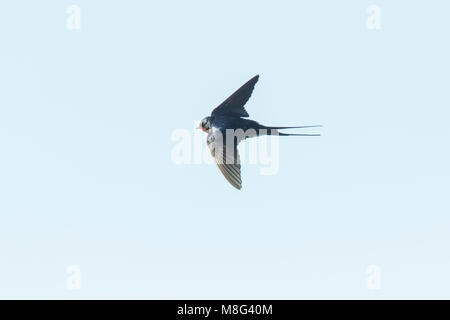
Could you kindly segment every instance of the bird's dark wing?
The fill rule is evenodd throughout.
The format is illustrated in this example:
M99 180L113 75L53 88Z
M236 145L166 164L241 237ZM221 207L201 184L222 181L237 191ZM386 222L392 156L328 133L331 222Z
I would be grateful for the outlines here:
M237 143L226 144L223 140L222 133L218 130L209 134L207 139L207 143L213 157L219 169L230 184L236 188L240 190L242 186L241 175L241 170L240 159L237 147Z
M249 117L249 115L245 109L244 106L249 99L251 95L255 85L259 79L259 75L252 78L212 111L211 115L225 115L241 117Z

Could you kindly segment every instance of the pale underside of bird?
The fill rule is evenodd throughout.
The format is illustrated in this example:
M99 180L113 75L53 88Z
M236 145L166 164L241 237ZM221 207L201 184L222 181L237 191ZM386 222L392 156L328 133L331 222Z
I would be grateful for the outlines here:
M241 168L241 163L237 147L240 142L248 138L264 135L293 136L319 136L319 134L288 134L279 132L279 129L304 128L319 127L321 125L308 126L280 127L264 126L255 121L243 118L250 117L244 106L249 99L253 91L255 85L259 78L259 74L251 79L236 91L217 107L212 111L211 116L205 117L201 122L198 128L207 133L207 144L213 157L219 169L229 183L237 189L242 189Z

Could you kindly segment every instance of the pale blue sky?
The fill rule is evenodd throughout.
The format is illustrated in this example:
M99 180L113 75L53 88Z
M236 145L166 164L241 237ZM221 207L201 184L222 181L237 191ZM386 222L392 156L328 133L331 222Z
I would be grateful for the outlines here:
M54 1L6 1L0 12L0 298L450 298L449 138L450 86L449 3L441 1L146 1ZM261 176L256 165L243 166L243 190L235 191L212 165L176 165L171 162L171 133L178 128L192 129L193 122L209 114L225 97L255 74L262 76L247 107L252 118L269 125L323 124L321 138L290 138L280 141L280 171L274 176ZM81 7L81 30L66 29L66 8L73 3ZM366 288L366 266L374 264L381 268L381 291ZM373 3L381 7L381 30L368 30L366 8ZM66 289L66 266L81 267L81 289Z

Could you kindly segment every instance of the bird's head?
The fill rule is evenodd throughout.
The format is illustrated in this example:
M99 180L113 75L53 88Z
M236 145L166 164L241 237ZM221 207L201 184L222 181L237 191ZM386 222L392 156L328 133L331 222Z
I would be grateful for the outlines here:
M203 132L207 132L211 127L210 122L210 117L206 117L203 119L202 120L197 128L197 129L201 129Z

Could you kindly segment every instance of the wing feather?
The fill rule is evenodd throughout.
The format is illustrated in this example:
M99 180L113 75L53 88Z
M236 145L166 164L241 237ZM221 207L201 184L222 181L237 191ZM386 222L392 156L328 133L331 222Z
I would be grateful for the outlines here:
M238 189L242 189L241 170L240 159L237 147L237 144L228 145L222 141L222 135L219 130L212 133L208 136L207 143L212 155L215 159L215 161L219 169L229 183L233 186Z
M245 109L244 106L250 98L256 84L259 78L259 75L257 75L251 79L237 90L229 97L217 107L212 111L211 115L224 115L242 117L249 117L249 115Z

